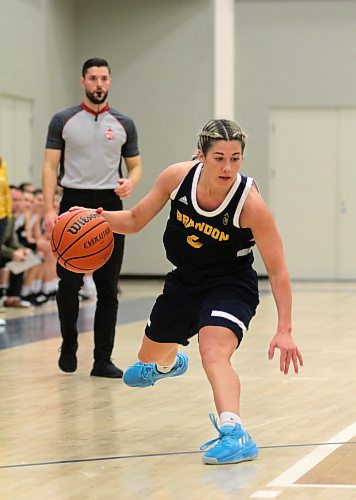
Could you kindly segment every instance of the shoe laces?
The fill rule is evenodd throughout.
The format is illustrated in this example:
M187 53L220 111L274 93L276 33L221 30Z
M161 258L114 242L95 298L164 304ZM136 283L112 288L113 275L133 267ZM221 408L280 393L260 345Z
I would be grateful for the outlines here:
M152 375L154 370L154 366L150 363L149 364L145 363L142 363L140 374L141 377L147 379L151 382L152 385L154 385L154 381Z
M182 368L185 364L185 359L182 355L178 355L181 353L178 353L177 356L177 360L175 364L172 368L172 370L174 369L178 369Z
M223 439L225 444L229 444L230 441L235 443L236 437L236 431L241 429L240 425L236 424L233 426L224 426L224 428L219 428L216 418L214 414L210 413L209 417L213 425L218 432L219 436L207 442L200 447L200 449L202 452L214 444L222 441Z

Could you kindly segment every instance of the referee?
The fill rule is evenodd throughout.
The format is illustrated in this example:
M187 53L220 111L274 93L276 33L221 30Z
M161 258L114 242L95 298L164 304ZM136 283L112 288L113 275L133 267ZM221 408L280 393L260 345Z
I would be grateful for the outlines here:
M139 182L142 175L141 159L138 147L137 132L133 120L109 106L107 98L111 83L111 74L108 61L98 58L91 58L84 63L80 83L84 91L84 97L81 103L55 114L50 121L45 149L42 178L45 204L45 225L49 234L59 214L55 207L55 196L59 185L63 190L59 213L66 212L70 207L77 205L94 208L102 207L106 210L115 211L123 209L122 199L128 197ZM90 375L99 377L122 378L123 372L110 360L114 344L118 305L118 284L124 252L124 235L114 234L115 244L113 254L107 263L92 274L96 288L97 300L94 321L94 363ZM57 272L59 279L57 302L62 340L58 365L63 372L74 372L77 367L78 334L77 323L79 311L79 292L83 284L84 274L74 273L57 264ZM122 171L122 158L128 171L125 177Z

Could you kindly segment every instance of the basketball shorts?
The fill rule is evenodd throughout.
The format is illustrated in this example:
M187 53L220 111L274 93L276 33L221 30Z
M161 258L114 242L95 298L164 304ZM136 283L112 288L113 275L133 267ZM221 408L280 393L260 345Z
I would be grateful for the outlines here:
M190 338L199 333L200 329L206 326L221 326L232 330L236 335L240 344L259 303L258 282L255 270L243 271L240 276L218 277L206 279L196 285L187 285L176 276L174 271L167 275L163 292L157 299L154 305L145 330L146 336L153 341L161 343L176 343L187 346Z

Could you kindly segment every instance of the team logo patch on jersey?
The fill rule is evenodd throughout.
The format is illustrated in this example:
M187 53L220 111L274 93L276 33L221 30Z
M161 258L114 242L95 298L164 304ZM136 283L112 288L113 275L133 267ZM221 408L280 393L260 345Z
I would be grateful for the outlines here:
M178 201L179 201L187 205L188 205L188 202L186 196L181 197Z
M107 128L105 132L105 135L106 139L110 140L114 139L114 130L111 128Z
M224 225L228 225L229 219L229 213L225 213L223 217L223 221L222 221Z
M195 248L200 248L203 244L199 241L199 237L195 235L191 235L187 237L187 240L188 244Z

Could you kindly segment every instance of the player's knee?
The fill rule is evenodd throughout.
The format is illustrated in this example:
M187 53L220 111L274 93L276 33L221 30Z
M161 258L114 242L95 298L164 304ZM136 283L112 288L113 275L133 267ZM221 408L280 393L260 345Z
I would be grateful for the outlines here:
M202 363L204 370L208 369L215 364L219 363L220 361L220 356L218 352L214 346L209 344L207 345L200 345L199 348Z

